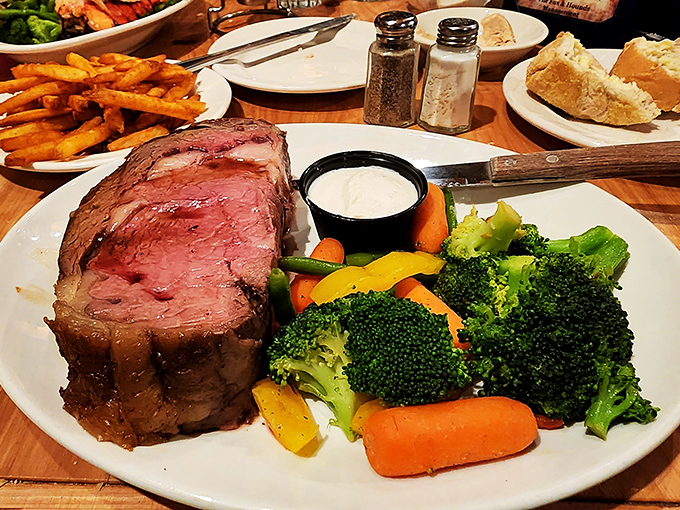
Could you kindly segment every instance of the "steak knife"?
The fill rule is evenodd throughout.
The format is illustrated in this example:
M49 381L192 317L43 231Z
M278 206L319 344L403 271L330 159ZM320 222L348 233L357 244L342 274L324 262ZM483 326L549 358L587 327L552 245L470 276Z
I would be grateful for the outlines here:
M641 178L645 177L680 176L680 141L668 141L648 143L572 149L525 154L513 154L493 157L488 161L430 166L421 168L429 182L442 186L505 185L546 182L552 183L590 180L608 178Z
M210 54L184 60L179 62L182 67L189 71L195 72L205 67L218 63L222 60L239 52L250 50L292 38L296 36L308 33L324 31L336 28L342 28L355 18L355 14L348 14L342 16L304 26L284 32L268 36L261 39L229 48Z

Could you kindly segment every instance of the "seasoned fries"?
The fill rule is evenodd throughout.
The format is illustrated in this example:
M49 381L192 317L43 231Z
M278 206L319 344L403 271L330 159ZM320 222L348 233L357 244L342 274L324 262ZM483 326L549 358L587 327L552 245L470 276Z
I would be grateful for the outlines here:
M12 69L13 79L0 82L0 93L14 94L0 103L0 148L7 153L4 165L25 167L38 161L65 160L95 151L114 151L134 147L149 140L167 134L181 124L193 122L207 107L195 94L196 76L179 66L165 61L165 54L146 59L114 53L108 53L88 59L75 53L66 56L67 65L53 63L35 64L19 64Z

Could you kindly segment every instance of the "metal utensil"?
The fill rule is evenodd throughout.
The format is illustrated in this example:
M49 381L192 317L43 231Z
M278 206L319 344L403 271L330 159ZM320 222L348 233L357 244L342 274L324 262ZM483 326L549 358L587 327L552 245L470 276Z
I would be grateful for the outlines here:
M194 72L228 58L237 53L262 47L300 35L317 31L323 31L345 26L356 16L353 14L346 15L316 23L270 36L254 41L223 50L215 53L189 59L179 62L179 65L188 70Z
M489 161L432 166L421 168L428 180L438 185L455 186L486 185L506 185L542 182L563 182L625 177L632 178L671 176L680 176L680 141L660 142L562 150L527 154L516 154L493 157Z
M219 64L237 64L247 69L270 61L275 59L329 42L334 39L337 33L344 26L339 26L331 29L327 29L317 32L313 38L304 43L298 44L274 53L262 57L254 60L245 62L236 57L228 57L223 60L220 60Z

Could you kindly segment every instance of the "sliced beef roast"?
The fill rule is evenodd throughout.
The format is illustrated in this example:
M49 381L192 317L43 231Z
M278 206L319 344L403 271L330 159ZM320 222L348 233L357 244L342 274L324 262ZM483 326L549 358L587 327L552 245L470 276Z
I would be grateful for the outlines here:
M256 413L249 388L262 373L261 350L271 320L266 281L279 255L292 210L290 167L284 133L266 122L247 119L229 119L201 123L194 127L147 143L132 152L123 165L90 191L71 215L60 250L54 321L46 319L69 366L67 388L60 390L67 409L91 435L127 447L157 442L181 432L192 432L213 428L234 428L253 419Z

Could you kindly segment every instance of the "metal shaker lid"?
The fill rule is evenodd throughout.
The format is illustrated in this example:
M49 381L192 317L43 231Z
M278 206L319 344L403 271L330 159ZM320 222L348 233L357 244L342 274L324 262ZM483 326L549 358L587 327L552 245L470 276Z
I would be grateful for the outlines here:
M439 22L438 26L437 43L452 46L470 46L476 44L479 27L477 20L466 18L445 18Z
M388 11L378 15L374 21L375 28L378 34L392 38L408 37L413 35L417 24L417 17L412 13L404 11Z

